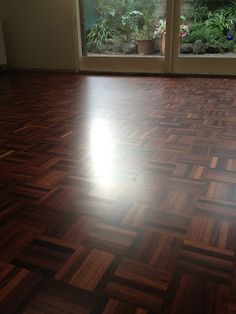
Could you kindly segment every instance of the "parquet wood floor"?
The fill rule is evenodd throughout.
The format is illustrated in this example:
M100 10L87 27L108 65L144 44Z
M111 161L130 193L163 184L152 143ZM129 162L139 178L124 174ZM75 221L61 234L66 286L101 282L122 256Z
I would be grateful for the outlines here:
M182 78L83 76L63 74L1 74L0 81L0 201L0 313L49 314L84 314L88 313L117 314L236 314L236 266L235 262L236 236L236 80L217 78Z

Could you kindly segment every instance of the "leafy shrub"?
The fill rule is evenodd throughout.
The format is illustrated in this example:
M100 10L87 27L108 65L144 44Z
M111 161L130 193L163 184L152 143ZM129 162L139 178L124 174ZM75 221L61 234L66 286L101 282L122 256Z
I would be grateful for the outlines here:
M192 24L190 27L190 33L184 38L183 42L187 43L191 43L194 44L196 40L201 39L204 44L213 45L218 48L221 53L228 52L232 52L234 48L234 44L233 41L229 41L227 40L225 35L218 29L210 28L204 23L195 23L197 24Z
M190 25L189 34L184 38L184 42L189 43L193 43L197 40L199 39L202 40L203 43L211 42L213 39L217 40L221 38L222 36L221 32L219 30L215 29L211 29L208 27L207 27L205 23L194 23Z
M213 38L208 42L209 45L213 45L219 48L220 53L229 52L233 52L234 48L234 42L232 41L227 40L225 37L221 37L220 39L216 40Z
M144 14L139 11L135 11L132 11L126 15L122 16L122 22L123 30L127 37L127 40L129 40L132 33L137 33L140 24L144 19Z
M236 0L223 0L225 1L217 0L196 0L194 8L189 14L187 18L190 23L190 27L189 34L184 38L183 42L189 42L193 43L198 39L202 40L206 44L213 45L219 48L220 52L228 52L233 51L234 47L233 41L227 40L226 36L236 20Z
M118 4L118 1L110 0L111 1L102 0L98 0L97 9L98 14L100 17L101 18L106 20L108 24L109 24L113 27L116 27L117 30L122 30L121 16L127 13L126 12L125 8L123 8L122 4L122 2L120 6L116 5Z
M135 35L135 39L138 40L151 40L155 38L156 36L156 32L158 25L159 21L157 19L149 17L145 17L144 19L144 23L141 29L138 29Z
M137 33L138 29L142 29L144 25L144 16L153 16L156 6L156 0L150 0L146 1L142 0L97 0L96 9L100 18L96 24L92 26L88 33L87 38L87 47L93 47L93 45L100 45L108 39L113 37L119 33L122 37L122 34L126 36L128 41L133 33Z
M201 23L207 20L208 16L209 10L206 6L194 6L192 10L187 14L186 19L194 23Z
M225 8L228 10L229 14L230 14L235 17L236 17L236 1L231 1L233 2L229 5L224 7Z
M87 44L88 48L94 45L98 46L102 44L107 40L119 34L116 28L111 26L106 19L100 19L97 23L93 25L88 33L87 38Z
M236 20L236 3L234 0L230 6L225 6L225 15L228 20L231 21L232 24L234 24Z
M126 24L128 28L128 22L124 21L122 17L125 17L136 11L141 13L146 16L153 16L156 6L156 0L150 0L146 1L142 0L97 0L97 10L100 17L106 19L110 25L116 27L117 30L121 31L126 32Z
M220 31L221 33L226 35L228 31L231 27L233 23L233 16L229 13L227 9L221 9L213 12L209 12L208 18L206 22L207 27L212 29L216 29Z

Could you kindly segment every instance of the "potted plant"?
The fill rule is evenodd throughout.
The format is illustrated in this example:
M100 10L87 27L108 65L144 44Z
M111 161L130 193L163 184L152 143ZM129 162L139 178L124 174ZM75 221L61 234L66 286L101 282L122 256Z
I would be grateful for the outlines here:
M146 17L144 20L144 23L141 29L140 29L136 32L135 37L137 42L138 48L138 53L141 55L150 55L154 53L154 46L153 41L154 37L154 33L156 25L156 19Z

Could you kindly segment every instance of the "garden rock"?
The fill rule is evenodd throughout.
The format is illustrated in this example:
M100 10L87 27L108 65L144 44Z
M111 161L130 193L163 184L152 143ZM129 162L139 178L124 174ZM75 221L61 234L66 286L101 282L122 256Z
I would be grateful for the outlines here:
M98 46L96 50L97 53L102 53L100 54L106 53L112 51L112 47L114 47L110 44L103 44L99 46Z
M113 44L112 49L112 51L116 53L121 53L122 51L122 47L124 43L122 40L118 40Z
M206 52L204 43L200 40L198 40L194 43L193 52L195 54L205 54Z
M216 54L220 52L220 51L219 47L212 45L207 45L206 50L207 54L208 53Z
M180 50L181 53L184 54L189 54L193 53L193 44L189 43L185 43L187 44L182 44Z
M123 43L122 48L122 52L127 55L129 54L133 54L137 53L137 45L136 43L132 41L133 42L127 42Z

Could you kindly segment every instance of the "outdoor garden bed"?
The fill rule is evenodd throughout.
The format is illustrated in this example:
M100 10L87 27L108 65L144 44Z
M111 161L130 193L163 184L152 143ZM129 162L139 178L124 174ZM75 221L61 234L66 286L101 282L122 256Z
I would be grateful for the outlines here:
M86 30L84 36L86 40L85 50L88 55L104 55L115 56L139 55L162 56L165 54L165 35L166 31L165 8L160 11L157 0L151 0L147 1L139 0L97 0L95 10L97 15L96 22L89 26ZM236 26L236 1L232 0L197 0L192 3L188 10L182 12L180 23L180 54L184 56L217 56L234 57L236 50L236 38L235 34Z

